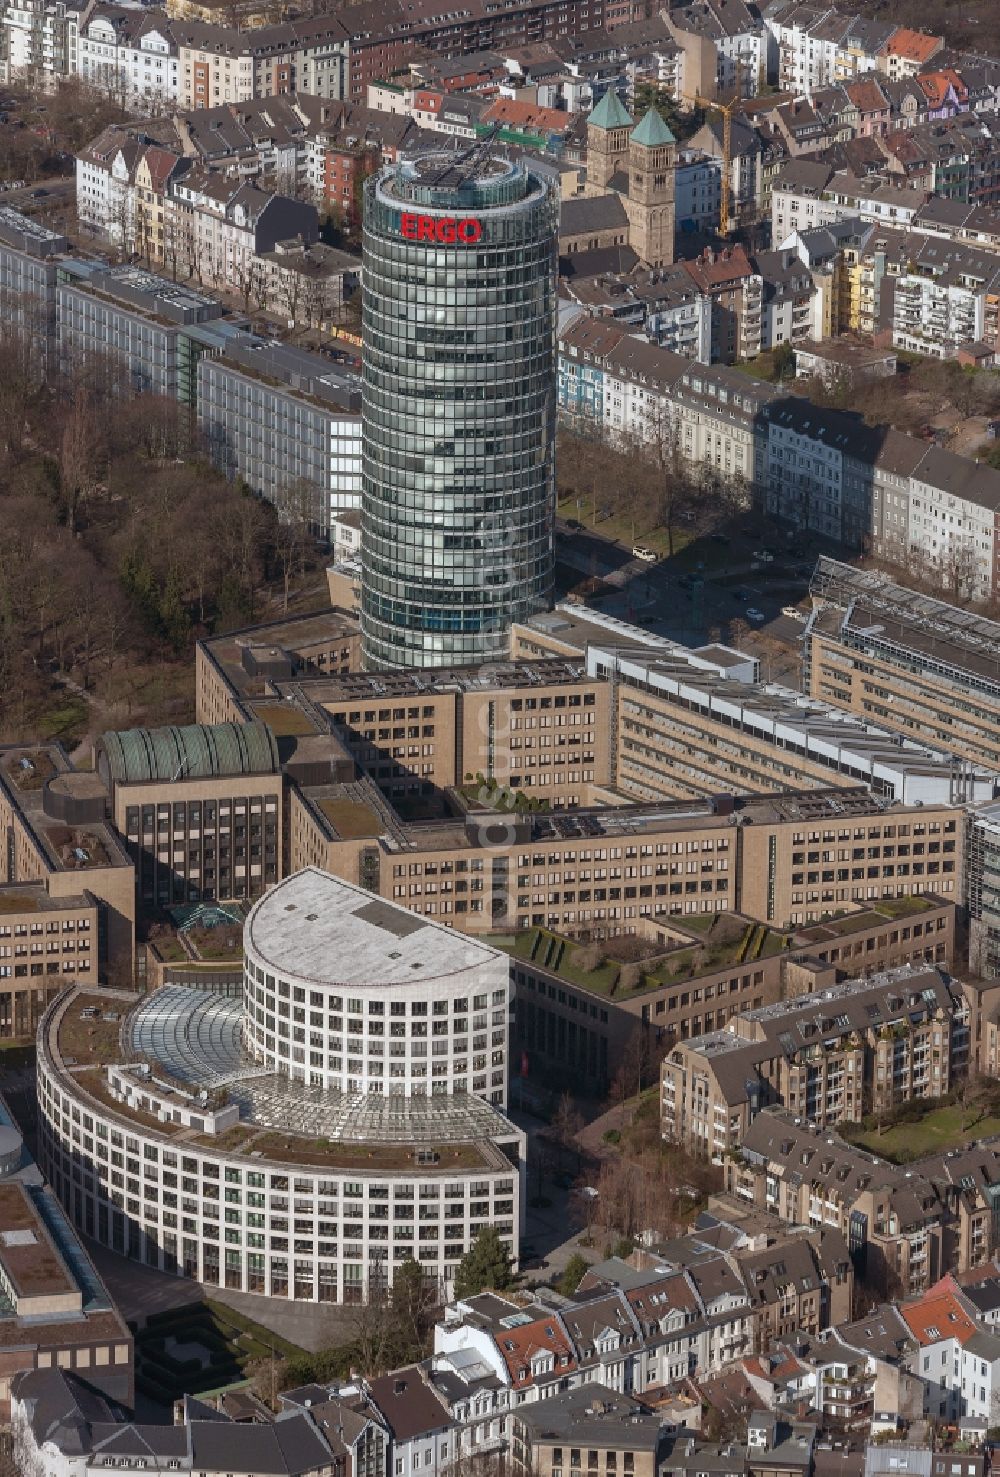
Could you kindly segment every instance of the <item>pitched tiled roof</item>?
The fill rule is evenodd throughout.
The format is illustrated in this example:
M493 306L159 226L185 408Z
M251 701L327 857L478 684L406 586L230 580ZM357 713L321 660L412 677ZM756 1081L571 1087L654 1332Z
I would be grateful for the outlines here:
M884 53L903 57L918 63L927 62L942 46L942 38L903 27L901 27L892 33L884 47Z
M553 1354L556 1371L566 1372L576 1368L575 1352L566 1333L554 1313L546 1317L508 1329L497 1329L494 1334L495 1341L507 1368L513 1389L525 1388L532 1382L531 1361L541 1350Z
M406 1441L416 1436L446 1428L450 1423L449 1413L434 1391L423 1379L416 1366L372 1379L369 1384L369 1393L374 1404L384 1417L397 1441Z
M926 1296L916 1303L901 1305L899 1310L908 1327L921 1346L926 1346L942 1339L954 1338L963 1345L977 1332L977 1325L952 1293L939 1294Z

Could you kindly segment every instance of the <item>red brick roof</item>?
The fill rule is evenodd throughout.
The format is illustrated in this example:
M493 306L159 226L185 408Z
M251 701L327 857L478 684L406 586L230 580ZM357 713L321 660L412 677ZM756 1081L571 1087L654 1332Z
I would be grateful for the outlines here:
M524 100L500 97L483 114L483 122L503 124L517 129L528 127L559 133L565 131L574 121L575 115L554 109L543 107Z
M702 291L708 291L713 287L737 282L752 275L753 269L742 246L737 245L731 248L725 248L719 253L706 252L694 261L685 261L681 264Z
M929 60L943 46L943 38L907 28L901 27L891 34L884 48L884 53L900 56L919 63Z
M946 1338L955 1338L963 1345L980 1330L976 1323L961 1306L952 1292L935 1292L925 1296L917 1303L899 1306L899 1312L922 1347Z
M920 75L915 79L933 107L941 106L945 100L949 86L953 89L959 102L967 97L967 91L959 76L953 69L947 68L937 71Z
M844 89L853 104L863 112L876 112L888 110L889 104L877 82L869 78L860 78L845 84Z
M576 1369L576 1361L572 1344L553 1314L552 1318L540 1319L508 1329L499 1328L494 1331L494 1337L508 1370L513 1388L522 1389L531 1384L534 1378L531 1369L531 1359L540 1351L547 1351L553 1355L555 1372Z

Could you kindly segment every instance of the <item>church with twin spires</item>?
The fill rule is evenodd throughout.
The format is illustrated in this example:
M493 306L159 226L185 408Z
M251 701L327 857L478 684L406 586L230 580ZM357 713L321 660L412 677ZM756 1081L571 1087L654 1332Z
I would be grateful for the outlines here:
M659 112L651 107L637 124L613 89L608 89L587 120L587 199L618 197L627 221L627 242L645 267L658 267L672 264L675 258L675 223L676 139Z

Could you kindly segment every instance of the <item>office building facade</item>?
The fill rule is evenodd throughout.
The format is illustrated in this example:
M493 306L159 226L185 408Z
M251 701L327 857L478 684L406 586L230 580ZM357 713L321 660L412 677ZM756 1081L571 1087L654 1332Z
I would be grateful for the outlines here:
M244 999L173 985L142 996L77 989L65 992L49 1006L39 1029L38 1084L41 1159L71 1221L104 1246L160 1270L237 1290L303 1301L358 1303L391 1283L399 1264L415 1258L440 1296L447 1297L457 1266L482 1226L494 1225L515 1259L519 1253L525 1138L504 1112L510 980L507 960L499 952L310 868L273 887L256 905L246 926ZM335 1059L347 1057L344 1078Z
M553 573L557 191L551 181L499 155L456 156L442 151L388 168L365 185L363 338L364 342L362 492L362 623L365 664L373 670L464 664L506 657L510 622L551 606Z

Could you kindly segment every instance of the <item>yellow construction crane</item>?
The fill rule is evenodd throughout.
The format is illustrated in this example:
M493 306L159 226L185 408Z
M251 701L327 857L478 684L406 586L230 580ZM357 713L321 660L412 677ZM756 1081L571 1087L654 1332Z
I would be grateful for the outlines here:
M720 233L727 237L730 231L734 212L730 206L732 154L732 115L742 101L741 95L738 93L726 103L708 99L696 94L695 103L707 108L714 108L723 114L723 154L720 211Z

